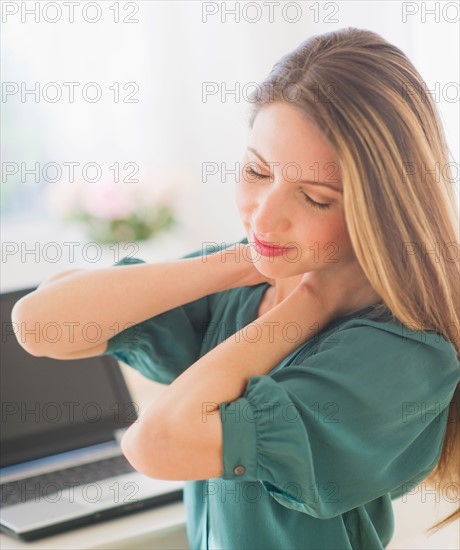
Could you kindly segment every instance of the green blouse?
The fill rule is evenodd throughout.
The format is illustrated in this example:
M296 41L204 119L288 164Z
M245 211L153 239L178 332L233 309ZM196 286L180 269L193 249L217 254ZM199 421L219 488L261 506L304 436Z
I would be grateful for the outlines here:
M287 357L266 376L251 376L240 398L220 405L223 436L223 475L217 478L184 482L184 498L187 514L187 535L191 549L341 549L384 549L389 543L395 530L391 501L414 489L433 469L439 459L447 423L448 406L460 377L460 365L454 346L436 332L409 331L396 320L377 321L366 318L372 305L357 314L336 319ZM107 352L156 382L169 384L186 369L218 344L257 318L258 306L268 283L217 292L170 310L124 330L109 340ZM145 262L140 259L125 257L114 266ZM230 246L224 243L207 249L210 253ZM201 248L181 258L203 255Z

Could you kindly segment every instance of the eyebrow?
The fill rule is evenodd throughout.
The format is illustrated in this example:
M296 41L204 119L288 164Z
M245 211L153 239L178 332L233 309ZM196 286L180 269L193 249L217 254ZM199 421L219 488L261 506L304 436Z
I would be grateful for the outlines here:
M296 183L307 184L309 184L328 187L337 192L342 194L342 190L326 182L321 182L310 180L296 180ZM268 163L257 151L257 150L252 147L248 147L247 149L257 156L263 163L268 164Z

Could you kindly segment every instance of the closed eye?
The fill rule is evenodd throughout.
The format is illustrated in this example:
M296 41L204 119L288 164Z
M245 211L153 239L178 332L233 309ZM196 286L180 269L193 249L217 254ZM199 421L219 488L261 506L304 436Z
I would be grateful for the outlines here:
M317 202L312 199L306 194L302 191L302 193L304 196L307 203L316 208L323 209L325 209L330 208L330 204ZM264 175L254 171L251 167L247 167L246 169L245 167L245 172L258 179L262 179L267 178L270 176Z

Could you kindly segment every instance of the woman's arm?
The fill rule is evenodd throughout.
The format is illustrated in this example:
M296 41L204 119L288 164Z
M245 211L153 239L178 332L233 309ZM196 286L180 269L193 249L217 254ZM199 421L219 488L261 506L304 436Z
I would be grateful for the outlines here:
M132 424L123 437L121 443L123 452L134 467L145 475L160 479L179 479L183 480L204 479L221 476L222 470L222 431L219 409L221 403L234 401L242 395L250 377L266 375L287 356L318 333L333 317L333 313L326 310L322 302L306 288L298 287L282 302L266 313L225 340L202 357L171 383L159 397L155 399L136 423Z
M72 273L84 271L83 269L79 268L74 268L76 269L72 269L57 273L50 276L43 280L38 286L36 290L43 288L44 286L56 281L57 280Z
M241 244L236 245L215 253L197 257L159 263L148 263L111 267L95 270L79 270L62 276L38 288L17 302L12 310L12 321L18 324L17 339L24 349L33 355L57 358L69 358L81 356L81 352L97 348L99 353L105 352L107 340L124 329L171 309L213 293L238 286L257 284L260 275L250 263L239 253ZM235 251L240 255L239 261L235 261ZM59 338L55 337L59 330Z
M250 377L266 375L287 356L313 337L335 318L374 303L379 297L370 285L360 267L355 261L347 261L329 268L305 273L301 283L280 303L262 316L222 342L193 364L169 385L161 395L146 410L139 420L128 429L121 442L123 452L134 467L146 475L160 479L178 479L182 480L205 479L221 476L223 470L222 455L222 427L219 411L220 404L237 400L244 392Z

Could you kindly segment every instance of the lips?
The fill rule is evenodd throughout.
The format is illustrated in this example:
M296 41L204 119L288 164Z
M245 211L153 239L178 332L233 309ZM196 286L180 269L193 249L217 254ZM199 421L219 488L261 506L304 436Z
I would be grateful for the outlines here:
M287 250L291 247L285 247L265 242L257 238L256 234L252 231L254 239L258 245L275 250Z

